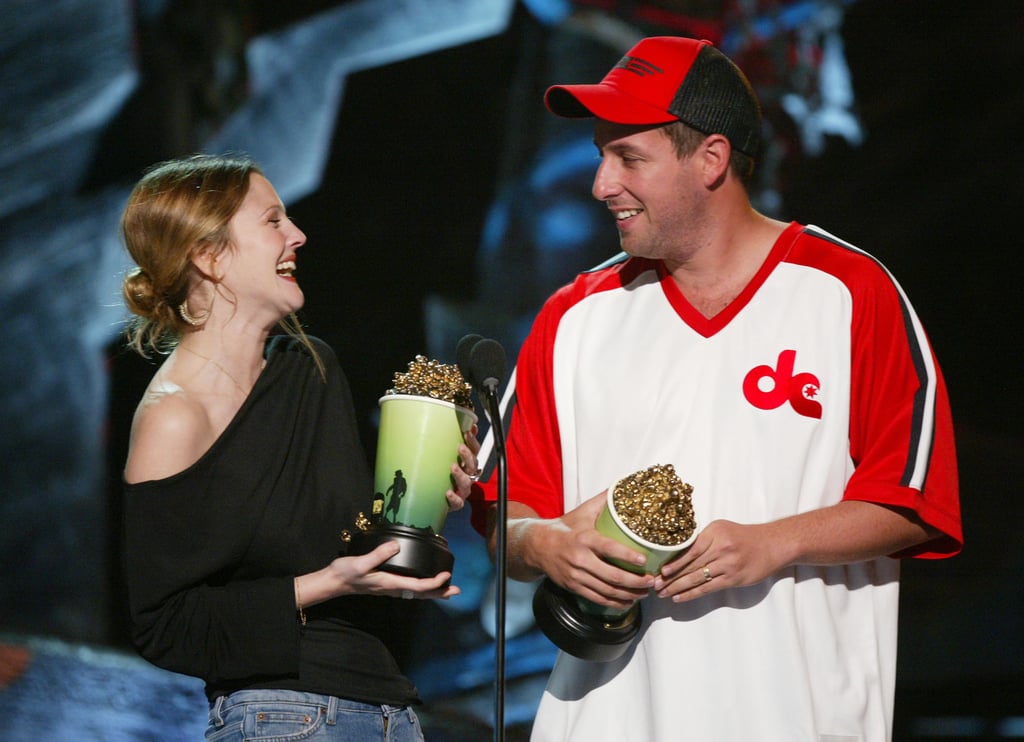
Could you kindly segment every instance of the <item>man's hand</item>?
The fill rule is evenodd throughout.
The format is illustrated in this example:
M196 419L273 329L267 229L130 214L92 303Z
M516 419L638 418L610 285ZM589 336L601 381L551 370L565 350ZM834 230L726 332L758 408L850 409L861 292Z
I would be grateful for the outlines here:
M645 556L597 532L595 522L606 501L606 493L600 493L558 519L539 519L533 510L519 503L509 502L509 573L514 579L531 580L545 574L561 586L581 597L602 605L621 609L646 596L654 583L654 576L634 573L610 563L607 559L615 559L642 567L645 563Z
M689 600L726 588L752 585L769 577L785 567L798 564L831 565L855 563L893 554L936 537L939 531L924 524L913 513L871 502L850 500L767 523L746 525L724 520L710 522L682 555L663 566L653 585L659 596L678 602Z

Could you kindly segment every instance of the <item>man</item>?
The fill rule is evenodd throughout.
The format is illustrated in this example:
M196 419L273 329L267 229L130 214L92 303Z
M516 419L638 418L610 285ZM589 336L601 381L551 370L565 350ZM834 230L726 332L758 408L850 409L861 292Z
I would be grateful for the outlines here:
M656 740L827 742L890 739L894 699L899 557L950 557L962 544L952 423L944 383L918 318L895 280L874 258L819 229L770 219L752 209L745 185L757 156L761 111L749 83L730 60L705 41L660 36L641 40L599 84L554 86L545 103L558 116L595 118L595 143L601 156L592 191L614 217L624 256L582 275L548 299L518 357L508 441L508 563L510 577L528 581L542 576L597 604L622 608L642 598L643 625L632 647L620 658L603 664L560 654L534 722L533 740ZM593 529L608 487L621 478L656 464L670 464L692 487L699 534L690 548L655 575L636 574L608 563L611 558L642 564L644 558Z

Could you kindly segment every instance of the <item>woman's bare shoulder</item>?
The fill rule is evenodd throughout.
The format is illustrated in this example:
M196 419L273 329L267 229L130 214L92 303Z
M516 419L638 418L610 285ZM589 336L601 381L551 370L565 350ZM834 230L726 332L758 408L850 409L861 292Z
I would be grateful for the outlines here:
M199 397L174 384L155 380L145 393L136 410L133 420L127 460L124 474L127 481L133 483L166 478L183 471L196 462L210 446L215 438L208 410Z

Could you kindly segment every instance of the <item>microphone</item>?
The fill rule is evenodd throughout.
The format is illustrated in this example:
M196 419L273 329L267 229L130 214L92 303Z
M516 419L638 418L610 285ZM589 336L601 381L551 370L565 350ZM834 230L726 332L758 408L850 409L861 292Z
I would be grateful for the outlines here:
M470 352L470 374L474 383L484 392L485 396L496 395L498 387L504 377L506 369L506 356L503 347L495 340L485 338L475 342Z
M476 389L477 385L472 377L472 372L471 353L476 343L484 339L481 335L475 334L467 334L461 338L457 345L456 352L456 364L466 381Z

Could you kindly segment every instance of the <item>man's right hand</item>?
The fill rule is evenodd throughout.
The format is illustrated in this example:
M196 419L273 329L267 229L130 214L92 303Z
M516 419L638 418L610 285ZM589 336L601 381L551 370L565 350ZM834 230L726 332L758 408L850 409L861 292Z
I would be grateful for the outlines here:
M532 580L545 575L561 586L581 597L602 605L621 609L646 596L653 585L654 576L645 574L637 574L610 563L607 559L615 559L642 567L645 563L645 556L599 533L594 525L607 500L607 492L601 492L559 518L541 520L531 508L516 502L509 502L508 547L509 577L520 580Z

